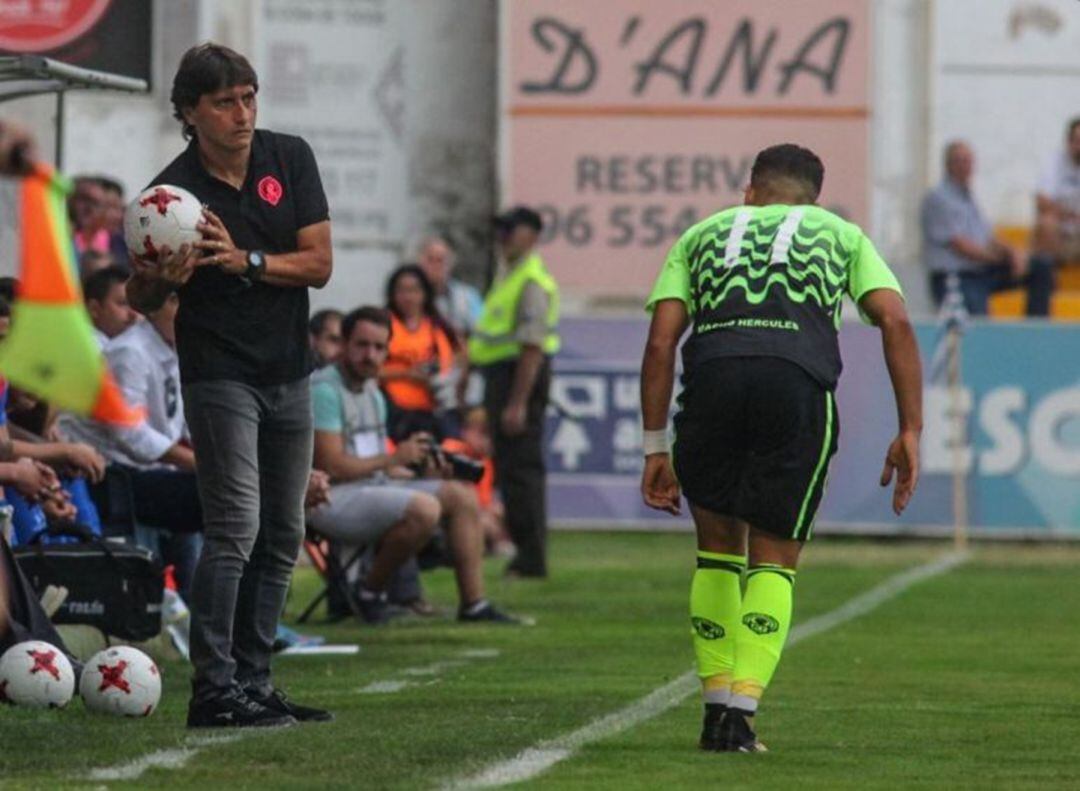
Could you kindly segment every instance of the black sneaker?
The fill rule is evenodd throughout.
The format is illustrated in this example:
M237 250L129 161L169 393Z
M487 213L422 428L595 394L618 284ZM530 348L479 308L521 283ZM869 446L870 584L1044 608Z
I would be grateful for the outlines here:
M289 701L286 694L282 690L274 688L269 695L262 696L253 690L246 691L247 696L256 703L279 714L290 716L300 722L306 722L313 721L326 722L334 720L334 715L329 711L312 707L304 706Z
M702 730L699 742L700 749L707 751L725 751L724 740L722 733L722 721L728 709L726 704L706 703Z
M503 612L498 609L489 602L484 602L482 606L475 608L460 608L458 614L458 620L464 622L481 622L511 624L523 624L522 619Z
M722 751L751 753L756 752L767 752L765 746L759 742L748 720L753 715L739 709L729 708L723 718L719 728L721 745L718 749Z
M385 624L391 616L387 592L383 591L375 593L364 591L358 591L355 597L356 608L362 620L370 624Z
M267 707L251 699L242 690L236 689L218 697L202 701L192 700L189 705L187 727L192 728L215 727L282 727L296 724L297 720L294 716Z

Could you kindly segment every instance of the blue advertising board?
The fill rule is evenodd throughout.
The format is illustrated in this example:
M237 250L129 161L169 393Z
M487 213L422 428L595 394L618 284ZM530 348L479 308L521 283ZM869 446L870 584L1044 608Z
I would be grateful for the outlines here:
M877 486L885 451L896 430L896 412L877 330L847 322L840 333L845 369L837 395L840 418L840 448L830 471L829 488L818 516L818 531L894 532L950 532L953 524L953 473L958 461L963 470L973 534L1080 537L1080 325L1041 323L978 323L968 326L962 340L962 386L957 399L941 381L928 377L924 394L925 414L920 488L907 512L898 519L891 513L889 492ZM647 329L645 319L568 319L563 323L564 350L557 359L552 395L557 407L549 413L547 432L550 516L555 523L617 527L684 528L688 522L645 508L638 493L641 460L638 369ZM928 376L943 334L935 323L916 326ZM958 406L966 429L957 450L951 411Z

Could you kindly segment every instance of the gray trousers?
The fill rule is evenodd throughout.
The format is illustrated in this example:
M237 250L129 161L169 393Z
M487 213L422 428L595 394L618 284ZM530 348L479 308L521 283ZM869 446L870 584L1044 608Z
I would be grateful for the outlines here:
M192 585L191 659L194 666L193 697L202 700L219 695L236 685L268 692L270 688L270 660L277 623L282 613L294 566L302 543L304 527L303 503L312 461L312 411L308 378L283 385L255 387L232 381L197 382L183 387L185 413L196 456L198 487L204 515L204 545Z

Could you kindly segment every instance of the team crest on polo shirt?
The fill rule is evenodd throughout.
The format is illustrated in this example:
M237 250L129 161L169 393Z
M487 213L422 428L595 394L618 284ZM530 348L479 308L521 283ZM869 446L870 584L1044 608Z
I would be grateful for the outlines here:
M283 196L283 188L280 182L271 174L262 178L259 182L257 187L260 198L273 206L277 205Z

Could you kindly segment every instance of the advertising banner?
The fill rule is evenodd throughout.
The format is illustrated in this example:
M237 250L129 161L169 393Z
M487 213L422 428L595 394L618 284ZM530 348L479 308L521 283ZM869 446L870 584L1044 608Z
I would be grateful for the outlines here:
M586 3L575 0L515 0L503 3L502 176L505 203L525 203L538 207L546 222L542 253L564 290L583 295L630 296L648 291L658 257L689 225L741 200L756 151L772 143L797 142L820 153L828 169L821 203L859 223L868 218L869 13L867 0L667 0L612 0Z
M0 0L0 54L26 54L41 55L80 67L151 81L151 53L152 3L147 0Z
M1080 331L1074 325L1042 323L976 323L967 329L962 342L962 391L955 402L942 382L929 377L926 385L921 483L909 508L899 520L890 512L891 493L877 486L886 448L896 431L896 410L881 350L880 333L854 322L843 325L840 338L845 370L837 395L840 428L839 451L830 470L828 489L818 516L817 530L898 533L911 531L949 533L953 526L952 486L955 458L951 418L953 403L958 403L966 429L959 454L966 480L972 534L1080 538L1080 373L1072 361L1080 359ZM645 319L581 319L564 321L565 351L557 360L548 433L549 505L551 517L556 523L605 526L685 527L689 523L643 507L638 489L641 463L638 369L647 329ZM927 373L943 337L937 325L926 323L917 327Z

